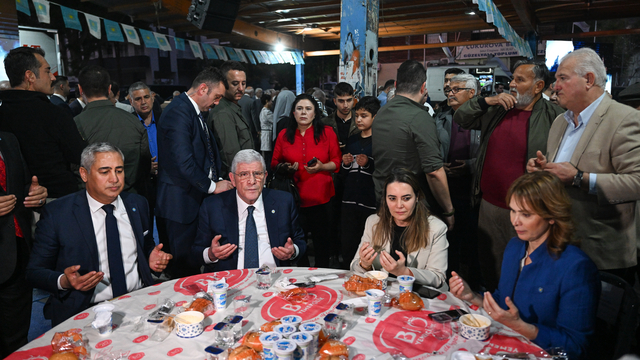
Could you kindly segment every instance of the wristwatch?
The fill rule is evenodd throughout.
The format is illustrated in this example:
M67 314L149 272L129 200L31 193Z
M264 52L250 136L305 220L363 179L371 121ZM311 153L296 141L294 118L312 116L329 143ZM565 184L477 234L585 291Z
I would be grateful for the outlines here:
M583 171L577 169L577 173L574 177L572 184L572 186L578 188L578 189L581 188L581 185L583 177Z

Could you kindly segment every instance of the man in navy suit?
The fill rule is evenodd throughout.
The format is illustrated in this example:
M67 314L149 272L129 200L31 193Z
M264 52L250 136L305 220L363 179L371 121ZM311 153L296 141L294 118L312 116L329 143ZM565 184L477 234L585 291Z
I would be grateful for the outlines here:
M74 115L67 101L70 92L70 88L68 79L66 76L58 75L52 83L53 94L51 95L50 100L53 104L58 106L65 110L69 115L73 117Z
M27 269L27 278L34 286L48 291L52 294L44 309L45 317L52 319L52 325L56 326L71 316L97 303L152 284L151 271L160 272L164 269L172 256L162 251L162 244L154 247L153 232L151 228L147 201L140 195L122 192L124 184L124 164L122 152L116 147L108 143L93 143L82 152L80 174L86 185L86 189L63 197L45 206L36 230L34 245Z
M192 265L189 259L198 224L198 210L204 198L209 194L222 192L232 188L231 182L220 179L221 172L220 167L222 163L218 151L218 147L202 113L209 110L214 104L218 104L225 92L224 77L218 69L212 67L204 69L195 79L190 89L176 97L172 101L165 109L157 125L158 161L158 173L156 211L160 240L175 259L168 271L171 277L178 278L199 273L199 268Z
M264 189L264 185L267 175L265 161L259 153L251 149L246 149L238 152L233 159L229 176L237 191L229 191L206 198L200 209L198 232L195 243L192 249L193 257L198 265L205 265L205 272L247 268L257 268L264 265L275 266L284 266L294 264L307 249L303 231L299 224L297 207L292 196L284 191Z

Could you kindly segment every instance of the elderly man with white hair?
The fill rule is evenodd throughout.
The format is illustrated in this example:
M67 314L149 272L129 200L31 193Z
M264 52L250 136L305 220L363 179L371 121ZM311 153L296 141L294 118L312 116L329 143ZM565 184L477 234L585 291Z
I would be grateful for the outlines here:
M299 224L297 206L292 195L286 192L264 188L267 175L265 161L259 153L249 148L237 152L232 161L229 177L235 189L211 196L205 199L200 208L198 230L192 250L193 258L199 266L205 265L205 272L211 272L234 269L257 268L267 264L272 267L294 265L306 249L303 230Z
M633 284L635 276L633 269L637 265L636 250L636 203L640 198L640 111L614 101L604 90L606 82L606 69L600 57L591 49L583 48L566 55L561 61L556 74L556 88L559 104L567 109L566 113L556 118L549 133L546 155L538 150L537 157L528 160L527 171L546 170L558 176L565 184L573 204L573 215L577 225L577 238L582 239L581 248L595 262L599 269L618 275Z

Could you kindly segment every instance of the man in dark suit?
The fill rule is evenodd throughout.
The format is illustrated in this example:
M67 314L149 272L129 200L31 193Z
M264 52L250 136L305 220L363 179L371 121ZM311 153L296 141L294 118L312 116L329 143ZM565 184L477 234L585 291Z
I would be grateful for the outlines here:
M58 106L67 112L70 116L74 116L72 111L67 102L67 97L69 96L70 90L68 78L66 76L58 75L52 83L53 94L51 95L50 100L53 104Z
M40 183L47 188L49 198L57 198L78 191L77 180L72 170L72 164L80 165L80 155L87 144L81 137L73 120L64 110L52 104L47 96L52 94L51 82L56 79L51 73L50 66L44 57L45 53L41 48L19 47L10 51L3 63L13 89L3 91L0 95L0 131L12 132L18 140L22 154L31 175L37 176Z
M153 231L150 225L147 201L140 195L122 192L124 184L124 167L122 151L108 143L93 143L83 151L80 174L86 185L86 190L82 190L59 199L45 206L36 230L34 245L27 269L27 279L36 287L49 291L51 295L44 309L45 317L50 318L54 327L71 316L99 302L111 299L153 283L151 271L161 272L172 257L162 251L162 244L154 247Z
M220 70L211 67L204 70L195 78L190 89L176 97L172 101L165 109L157 126L158 158L158 175L156 207L156 215L158 222L158 229L161 242L169 245L168 250L176 258L168 272L174 278L196 274L200 270L191 265L189 259L198 224L198 210L204 198L209 194L222 192L232 188L231 182L219 179L221 174L220 165L222 164L217 145L202 113L209 110L214 104L218 104L225 92L224 79Z
M244 94L240 100L238 100L238 104L241 108L243 117L249 124L250 129L253 140L254 146L254 150L260 151L260 138L257 133L260 131L259 112L257 119L254 115L253 107L254 101L254 92L253 87L249 86L245 88Z
M264 188L267 174L265 162L261 155L254 150L246 149L238 152L233 160L229 176L237 191L228 191L205 199L200 209L198 232L192 251L193 259L200 265L205 265L205 272L247 268L257 268L264 265L279 266L294 264L307 249L303 231L299 224L297 207L292 196L286 192Z
M0 358L4 358L17 349L26 344L30 321L32 300L31 294L32 290L25 280L25 272L32 242L31 229L33 218L31 209L42 206L47 196L47 189L39 185L36 177L31 178L22 157L17 139L10 133L0 132L0 314Z

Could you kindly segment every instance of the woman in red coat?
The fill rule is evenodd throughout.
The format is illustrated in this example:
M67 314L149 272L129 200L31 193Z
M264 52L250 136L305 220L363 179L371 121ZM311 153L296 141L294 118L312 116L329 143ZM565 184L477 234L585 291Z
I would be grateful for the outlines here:
M329 236L330 208L329 202L335 193L331 172L339 172L341 159L341 154L336 135L332 128L324 125L321 121L321 114L317 102L310 95L300 94L293 102L290 119L287 127L278 134L271 163L271 167L275 169L279 163L285 163L294 174L294 182L298 188L301 200L301 223L306 235L312 232L315 252L315 267L328 267L331 251L327 245ZM305 260L301 258L302 266Z

